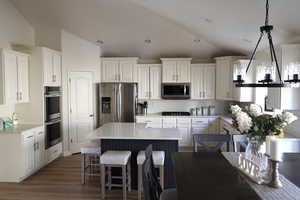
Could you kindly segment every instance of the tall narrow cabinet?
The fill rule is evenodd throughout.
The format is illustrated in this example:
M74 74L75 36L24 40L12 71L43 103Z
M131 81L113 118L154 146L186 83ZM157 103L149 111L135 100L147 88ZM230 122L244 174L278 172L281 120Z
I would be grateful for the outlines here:
M161 65L159 64L139 64L138 67L138 98L141 99L160 99L161 97Z

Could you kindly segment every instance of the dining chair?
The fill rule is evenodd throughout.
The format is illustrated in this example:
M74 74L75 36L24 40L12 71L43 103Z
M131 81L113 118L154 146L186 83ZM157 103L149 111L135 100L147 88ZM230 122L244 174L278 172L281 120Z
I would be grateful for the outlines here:
M172 189L162 190L154 164L152 154L152 145L149 145L146 150L145 153L146 159L143 164L143 179L144 199L147 200L177 200L177 191L176 189Z
M238 146L240 150L240 152L242 148L244 151L247 147L248 142L248 138L245 135L235 134L233 135L232 136L233 146L233 150L234 152L238 152Z
M231 141L231 137L230 135L214 134L194 134L193 137L193 146L194 152L197 152L198 150L198 145L202 146L206 152L216 152L220 151L221 147L226 143L227 143ZM207 143L211 143L212 142L216 142L216 144L212 146Z

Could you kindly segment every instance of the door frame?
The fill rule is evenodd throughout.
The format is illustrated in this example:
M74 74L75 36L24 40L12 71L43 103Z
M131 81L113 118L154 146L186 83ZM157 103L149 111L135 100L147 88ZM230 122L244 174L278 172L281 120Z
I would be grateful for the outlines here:
M95 127L96 123L95 119L96 119L95 113L96 115L96 98L95 100L96 94L94 86L95 81L95 79L93 71L69 71L68 74L67 82L68 90L68 99L67 97L68 105L68 127L68 141L69 151L71 155L73 154L72 150L71 133L71 112L70 114L71 108L71 84L70 86L71 75L74 73L88 73L91 75L92 79L92 108L94 116L93 123L93 130Z

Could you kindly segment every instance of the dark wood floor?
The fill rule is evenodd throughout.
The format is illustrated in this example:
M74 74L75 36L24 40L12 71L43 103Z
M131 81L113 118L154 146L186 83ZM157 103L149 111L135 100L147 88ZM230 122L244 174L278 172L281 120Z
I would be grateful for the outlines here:
M80 155L76 155L68 157L61 158L47 166L31 177L19 184L13 183L0 183L0 200L96 200L100 200L101 198L99 186L97 180L88 181L90 182L85 185L80 185ZM111 200L118 200L122 199L122 194L121 190L116 190L112 191L108 191L106 199ZM128 200L137 200L137 191L133 191L128 194Z

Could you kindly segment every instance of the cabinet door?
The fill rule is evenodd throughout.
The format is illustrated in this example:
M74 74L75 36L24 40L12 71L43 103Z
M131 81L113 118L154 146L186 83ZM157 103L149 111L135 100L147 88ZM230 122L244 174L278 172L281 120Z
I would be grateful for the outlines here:
M215 99L215 66L208 66L203 68L203 98L206 99Z
M138 68L138 80L139 78L138 85L138 98L141 99L148 99L150 95L150 87L149 82L150 84L149 77L149 66L147 65L139 65Z
M35 141L36 139L36 143L35 160L35 168L37 169L41 169L39 168L43 167L46 162L45 153L45 134L43 129L36 131Z
M222 100L232 100L232 85L233 87L232 80L232 75L230 74L232 70L231 69L231 60L227 59L220 59L222 60L217 60L216 75L216 84L217 82L216 91L217 99Z
M119 79L120 77L120 82L134 82L134 73L136 65L136 63L132 61L120 61L119 66L120 75Z
M164 128L176 128L176 118L164 118L163 120L162 118L163 124L162 123L163 127Z
M44 48L42 50L43 57L42 60L43 60L44 72L44 85L47 86L53 86L54 79L53 74L53 54L51 50Z
M53 81L55 86L60 86L61 84L61 55L57 53L53 53Z
M203 89L203 69L202 67L198 65L193 65L191 71L191 98L194 99L202 99Z
M25 174L28 175L32 173L35 169L35 143L34 134L30 134L32 135L26 135L23 142L24 151L25 159Z
M4 52L4 68L5 73L4 77L5 91L5 98L6 104L12 104L17 102L19 98L18 89L18 84L17 86L18 80L17 72L18 74L17 65L17 56L15 53L11 52Z
M18 102L22 103L25 102L29 102L29 57L26 55L18 55L17 57L18 63L17 61L18 69L18 86L19 98Z
M190 81L190 61L177 61L177 72L176 81L180 83L189 83Z
M163 67L162 75L163 79L162 82L165 83L172 83L177 82L177 72L176 68L177 62L175 61L163 61L163 65L162 69Z
M191 127L191 121L190 119L182 118L177 118L177 127L175 128L178 128L181 134L182 140L179 141L179 145L182 146L192 146L192 142Z
M102 63L102 82L115 82L119 81L120 77L119 70L119 61L109 60L104 60Z
M151 65L150 68L150 98L153 99L161 99L161 65Z

